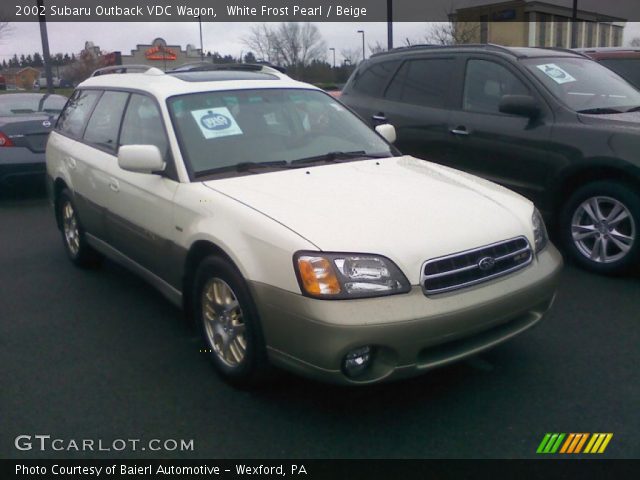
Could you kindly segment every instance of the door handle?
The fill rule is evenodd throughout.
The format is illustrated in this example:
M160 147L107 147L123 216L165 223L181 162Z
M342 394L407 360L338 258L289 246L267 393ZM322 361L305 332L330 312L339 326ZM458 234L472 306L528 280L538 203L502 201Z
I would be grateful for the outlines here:
M74 169L76 168L77 164L75 159L71 157L66 157L66 162L70 169Z
M115 178L114 180L113 178L109 180L109 188L114 192L119 192L119 183Z
M388 123L388 120L384 113L380 112L380 113L373 115L372 118L374 121L384 123Z
M455 135L466 136L467 136L471 133L463 126L459 126L459 127L452 129L450 132Z

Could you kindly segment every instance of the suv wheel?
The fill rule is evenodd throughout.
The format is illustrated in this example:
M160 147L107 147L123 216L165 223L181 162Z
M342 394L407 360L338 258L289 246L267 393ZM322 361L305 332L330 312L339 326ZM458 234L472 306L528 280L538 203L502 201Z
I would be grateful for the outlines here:
M637 265L640 258L640 196L624 184L608 181L602 181L585 185L576 191L565 205L561 217L561 235L567 251L579 264L597 273L616 274L624 272Z
M200 265L196 274L193 303L197 322L207 351L216 370L228 381L239 386L248 386L254 384L263 379L267 364L266 352L256 309L244 280L238 271L227 262L217 257L208 257Z
M69 190L65 189L61 193L58 199L57 205L64 247L69 257L74 264L81 267L95 267L99 265L103 257L91 247L86 241L83 228L78 217L76 208L73 202Z

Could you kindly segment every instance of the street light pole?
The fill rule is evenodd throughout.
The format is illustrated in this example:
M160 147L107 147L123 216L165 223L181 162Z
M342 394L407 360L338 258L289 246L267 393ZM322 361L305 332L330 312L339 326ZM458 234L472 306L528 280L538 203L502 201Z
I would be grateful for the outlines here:
M365 34L364 30L359 30L356 32L362 34L362 59L364 62L365 58Z
M393 0L387 0L387 26L388 48L389 51L393 49Z
M578 3L578 0L573 0L572 20L571 25L571 48L578 48L578 44L577 32L578 34L577 25Z
M332 47L328 49L333 52L333 69L337 68L336 67L336 55L335 48Z
M198 15L199 28L200 40L201 60L203 63L204 59L203 42L202 30L201 15Z
M45 69L45 73L47 81L47 92L51 94L54 92L51 63L47 31L46 22L46 18L44 14L39 14L39 22L41 37L43 52L43 58ZM38 11L43 13L44 9L43 0L37 0Z

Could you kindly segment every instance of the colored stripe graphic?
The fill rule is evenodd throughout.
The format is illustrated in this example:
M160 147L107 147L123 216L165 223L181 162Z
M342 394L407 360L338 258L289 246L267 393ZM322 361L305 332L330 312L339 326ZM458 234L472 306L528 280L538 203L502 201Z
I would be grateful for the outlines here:
M592 434L586 433L572 433L568 434L560 433L546 433L538 447L536 453L541 454L553 454L557 453L564 454L570 454L591 453L589 454L603 453L614 435L611 433L596 433Z

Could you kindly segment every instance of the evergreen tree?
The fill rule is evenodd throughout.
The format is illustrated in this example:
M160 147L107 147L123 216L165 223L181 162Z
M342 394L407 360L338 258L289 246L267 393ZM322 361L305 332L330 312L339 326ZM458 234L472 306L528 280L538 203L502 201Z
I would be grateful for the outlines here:
M44 64L42 57L37 51L33 56L32 66L35 67L42 67Z

